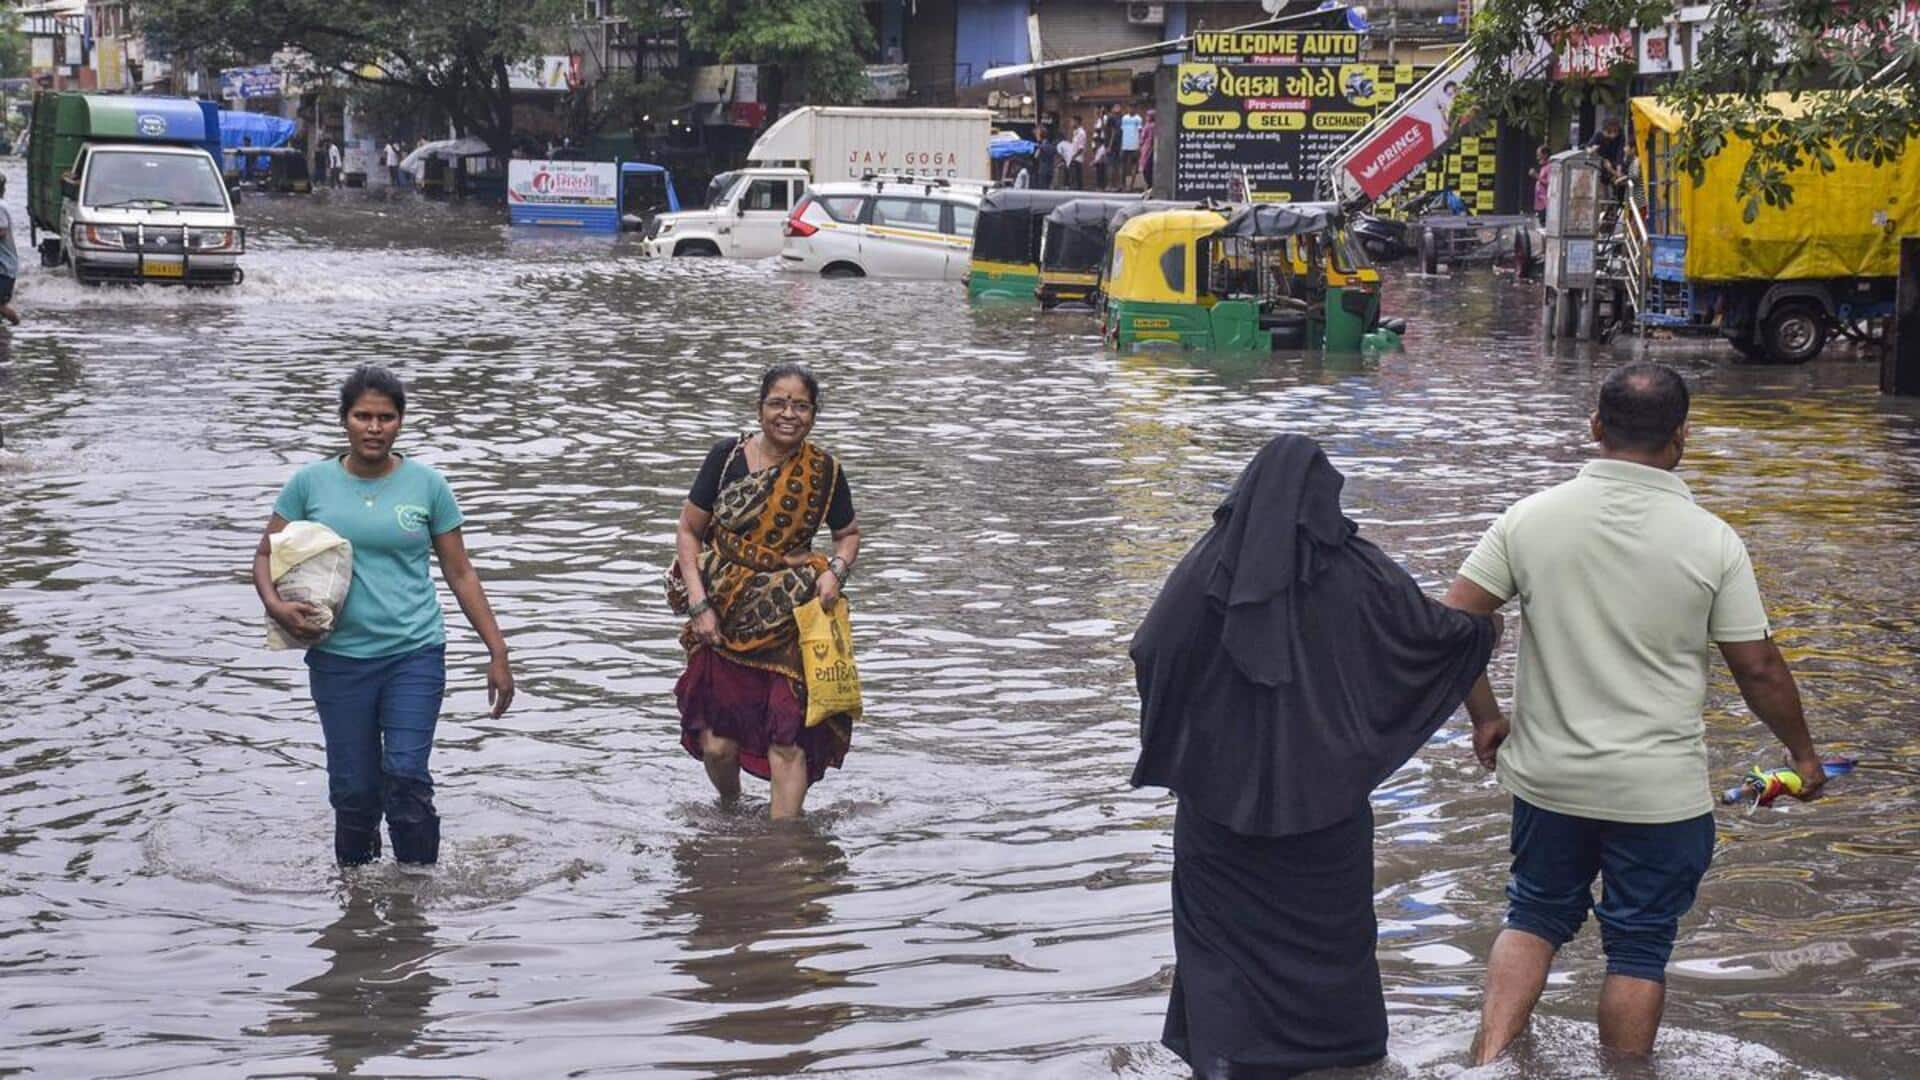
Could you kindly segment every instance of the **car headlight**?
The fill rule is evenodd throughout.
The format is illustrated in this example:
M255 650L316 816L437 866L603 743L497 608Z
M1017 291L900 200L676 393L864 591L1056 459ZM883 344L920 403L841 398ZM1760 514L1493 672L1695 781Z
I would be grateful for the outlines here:
M241 244L240 230L228 228L191 229L188 240L190 249L196 252L208 253L237 251Z
M77 248L123 250L127 247L124 230L116 226L101 226L77 224L73 228L73 246Z

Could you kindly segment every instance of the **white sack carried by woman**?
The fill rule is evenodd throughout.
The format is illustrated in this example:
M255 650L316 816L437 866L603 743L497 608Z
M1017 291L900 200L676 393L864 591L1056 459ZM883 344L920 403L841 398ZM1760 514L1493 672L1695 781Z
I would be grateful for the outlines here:
M318 611L314 621L323 634L309 643L294 642L278 624L268 619L267 646L271 649L308 648L324 640L347 597L352 577L352 545L326 525L308 521L295 521L271 536L270 572L281 599L312 605Z

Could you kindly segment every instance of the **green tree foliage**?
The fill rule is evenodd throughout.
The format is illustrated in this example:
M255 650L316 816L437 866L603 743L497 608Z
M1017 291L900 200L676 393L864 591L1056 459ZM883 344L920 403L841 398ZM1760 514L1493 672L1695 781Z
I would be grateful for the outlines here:
M1805 166L1830 171L1840 157L1879 164L1897 157L1910 138L1920 134L1920 97L1914 86L1920 71L1920 35L1902 17L1909 0L1768 0L1713 0L1709 22L1696 25L1691 68L1671 79L1659 96L1685 120L1676 140L1676 163L1700 183L1706 161L1738 139L1754 147L1733 196L1744 203L1749 222L1766 206L1785 207L1794 197L1789 175ZM1536 55L1542 44L1584 31L1658 26L1676 11L1676 0L1483 0L1472 24L1470 42L1478 64L1468 90L1482 116L1495 116L1539 130L1544 121L1547 86L1540 74L1512 58Z
M21 32L18 13L11 7L0 8L0 77L17 78L25 76L28 70L28 45L25 35Z
M865 58L874 48L874 34L860 0L688 0L679 6L687 12L686 29L690 46L715 53L722 62L770 64L781 72L765 99L776 106L797 77L804 80L804 99L814 104L841 104L857 101L865 88Z
M461 127L480 136L502 158L510 153L512 137L511 71L541 54L541 31L563 24L579 5L561 0L409 0L405 4L379 0L143 0L138 9L144 30L165 41L189 42L201 56L262 59L288 47L304 51L318 71L339 74L364 87L379 87L429 101Z

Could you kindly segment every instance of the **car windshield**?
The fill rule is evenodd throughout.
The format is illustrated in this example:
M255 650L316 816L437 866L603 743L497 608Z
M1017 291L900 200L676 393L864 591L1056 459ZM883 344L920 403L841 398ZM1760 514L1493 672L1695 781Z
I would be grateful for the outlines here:
M220 176L209 160L201 156L117 151L94 154L88 166L84 204L96 207L182 207L227 209L225 190Z

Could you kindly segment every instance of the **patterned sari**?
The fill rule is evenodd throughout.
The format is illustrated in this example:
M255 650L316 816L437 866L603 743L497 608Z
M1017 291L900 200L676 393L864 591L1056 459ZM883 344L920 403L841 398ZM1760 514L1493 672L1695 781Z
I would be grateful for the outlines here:
M722 485L713 505L711 527L697 564L720 625L721 644L712 647L694 638L690 624L680 636L692 669L701 652L709 649L733 664L784 677L804 716L805 686L793 609L815 597L818 576L827 568L827 559L809 549L825 519L840 472L836 460L809 440L789 459L727 483L722 468ZM831 740L831 763L837 765L851 742L851 718L841 713L819 723ZM669 600L676 613L685 616L688 606L683 582L669 582ZM805 560L796 566L787 562L788 553L806 552ZM809 773L816 773L813 749L809 747ZM747 436L742 435L735 452L742 454Z

